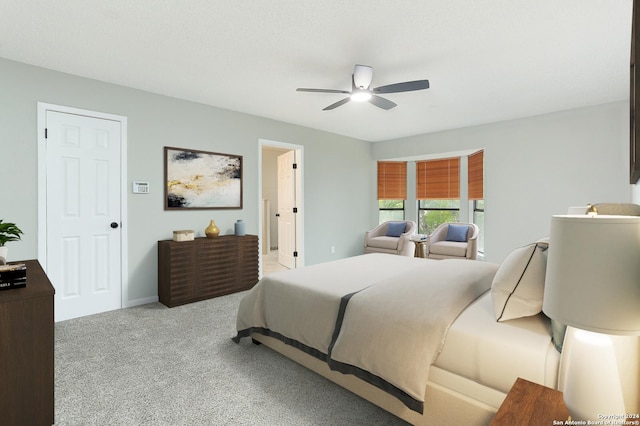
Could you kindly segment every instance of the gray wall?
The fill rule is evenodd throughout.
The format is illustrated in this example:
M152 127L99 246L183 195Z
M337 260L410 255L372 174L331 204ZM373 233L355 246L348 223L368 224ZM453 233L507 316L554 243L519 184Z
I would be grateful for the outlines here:
M9 244L10 260L37 258L37 101L119 115L128 117L128 189L134 180L150 181L151 194L144 195L128 193L128 220L123 229L128 240L129 304L144 302L157 296L157 240L171 238L174 229L194 229L200 237L212 218L224 233L233 233L233 223L238 219L246 220L248 233L258 234L258 177L259 138L304 146L305 264L312 264L362 253L362 238L369 225L362 219L370 214L369 205L375 186L369 177L373 162L369 143L328 133L110 84L0 59L0 151L3 161L0 176L3 186L0 208L0 219L18 224L25 233L22 241ZM242 155L244 169L243 210L163 211L163 146L173 146ZM336 246L336 253L330 254L330 246ZM354 190L338 190L346 187Z
M629 102L619 102L497 123L416 136L373 144L373 154L375 160L433 154L481 148L485 149L485 258L489 261L499 262L514 249L549 234L550 215L565 214L568 207L600 202L630 202L632 192L628 180L628 132Z
M10 243L11 259L37 258L37 186L36 109L38 101L128 116L128 180L150 181L152 193L148 195L128 194L128 222L125 226L129 244L129 293L131 302L156 297L156 240L171 238L171 230L192 228L201 234L212 217L224 233L231 233L236 219L245 219L248 233L258 233L258 162L259 138L304 146L305 263L309 265L361 253L363 233L377 224L376 179L376 160L434 154L480 148L485 148L486 260L499 262L513 249L549 233L549 215L565 213L568 206L597 202L627 202L632 199L628 180L628 103L621 102L497 123L416 136L373 144L293 125L78 77L0 59L0 146L4 163L0 173L3 184L0 218L18 223L26 234L22 242ZM169 212L163 211L163 146L173 146L244 155L244 209L229 211Z

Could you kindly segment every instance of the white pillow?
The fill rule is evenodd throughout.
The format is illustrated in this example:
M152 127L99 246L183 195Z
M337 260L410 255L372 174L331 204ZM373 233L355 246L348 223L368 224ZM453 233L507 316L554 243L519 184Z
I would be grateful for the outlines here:
M495 315L498 321L504 321L517 318L535 315L542 311L542 307L546 269L548 243L538 242L517 249L508 255L501 264L492 283L491 291Z

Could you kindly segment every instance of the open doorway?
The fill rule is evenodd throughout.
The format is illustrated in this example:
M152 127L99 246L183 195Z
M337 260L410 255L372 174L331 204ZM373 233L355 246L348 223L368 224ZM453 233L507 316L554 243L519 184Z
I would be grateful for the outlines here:
M260 226L261 276L282 270L298 268L304 264L303 242L303 217L304 213L303 202L302 156L303 146L273 141L260 140L259 148L260 168L259 196L260 216Z

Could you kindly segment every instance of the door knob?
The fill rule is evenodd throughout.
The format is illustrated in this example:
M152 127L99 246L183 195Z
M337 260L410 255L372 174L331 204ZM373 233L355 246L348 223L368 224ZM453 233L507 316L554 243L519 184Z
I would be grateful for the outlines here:
M110 225L110 227L114 229L118 228L118 226L119 226L117 222L112 222Z

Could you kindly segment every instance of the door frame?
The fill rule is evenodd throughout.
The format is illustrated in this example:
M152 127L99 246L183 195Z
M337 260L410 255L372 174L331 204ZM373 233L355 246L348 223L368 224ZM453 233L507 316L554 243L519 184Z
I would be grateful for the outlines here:
M304 168L303 164L304 150L304 146L300 145L270 140L264 139L259 139L258 144L258 200L259 216L258 225L259 247L261 253L263 229L262 225L264 213L263 209L262 196L263 173L262 166L262 152L264 147L272 147L296 151L296 159L300 173L300 179L296 184L298 211L296 219L296 246L298 249L298 256L296 262L296 269L305 265L304 234L304 215L305 211L304 204ZM262 279L263 264L262 266L262 254L259 257L259 275Z
M122 116L41 102L37 102L37 127L38 197L37 211L38 219L38 231L37 258L46 273L47 267L46 249L47 245L47 230L46 226L47 220L46 181L46 143L45 132L47 111L52 111L120 122L121 126L120 140L121 144L120 155L120 207L121 233L120 260L121 308L128 306L128 259L127 204L127 117Z

